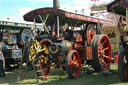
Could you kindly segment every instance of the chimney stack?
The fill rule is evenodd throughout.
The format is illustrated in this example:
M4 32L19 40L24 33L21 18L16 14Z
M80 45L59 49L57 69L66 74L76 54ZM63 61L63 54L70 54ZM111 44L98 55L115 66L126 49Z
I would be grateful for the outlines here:
M60 7L60 5L59 0L53 0L53 8L59 9Z

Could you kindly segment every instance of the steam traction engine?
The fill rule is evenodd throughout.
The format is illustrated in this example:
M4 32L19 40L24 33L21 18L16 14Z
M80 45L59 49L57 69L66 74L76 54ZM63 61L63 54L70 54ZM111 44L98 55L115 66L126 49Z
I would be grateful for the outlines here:
M41 8L32 11L24 15L24 19L27 21L34 21L36 25L36 23L41 23L42 21L42 29L44 29L44 31L36 30L36 27L35 30L35 34L36 32L35 39L37 39L32 42L32 46L30 48L30 56L31 61L35 61L36 59L36 63L42 62L41 63L41 65L44 72L44 76L42 77L46 78L48 75L50 71L50 66L61 67L65 70L66 70L69 77L72 78L77 78L80 74L81 68L81 64L87 63L85 64L92 65L92 66L96 72L102 71L106 71L109 69L111 60L112 53L111 50L111 45L109 40L107 36L103 34L104 35L101 35L99 30L101 25L103 24L107 24L112 25L111 21L103 20L91 17L73 13L64 11L64 10L53 8Z
M120 32L120 41L121 39L120 48L120 52L119 56L118 67L119 77L122 82L127 81L128 81L128 1L126 0L116 0L114 1L107 6L107 11L116 13L117 14L122 15L127 18L123 18L123 16L120 20L120 23L118 27Z

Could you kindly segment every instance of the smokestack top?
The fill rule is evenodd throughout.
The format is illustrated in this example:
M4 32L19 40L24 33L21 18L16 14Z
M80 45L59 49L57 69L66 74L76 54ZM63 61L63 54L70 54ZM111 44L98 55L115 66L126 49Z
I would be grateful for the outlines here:
M59 0L53 0L53 8L59 9L60 7L60 5Z

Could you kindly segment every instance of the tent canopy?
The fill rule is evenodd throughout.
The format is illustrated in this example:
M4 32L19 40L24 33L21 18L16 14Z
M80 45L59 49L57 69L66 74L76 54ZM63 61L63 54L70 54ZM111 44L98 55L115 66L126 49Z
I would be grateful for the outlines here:
M126 9L124 8L128 8L128 0L116 0L111 3L107 5L107 11L109 12L113 12L113 11L118 14L126 16Z

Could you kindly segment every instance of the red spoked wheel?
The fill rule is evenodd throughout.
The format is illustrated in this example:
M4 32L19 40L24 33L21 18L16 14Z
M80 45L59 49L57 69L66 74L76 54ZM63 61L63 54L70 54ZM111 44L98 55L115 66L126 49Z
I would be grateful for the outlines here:
M47 63L41 63L41 65L43 72L44 73L43 78L47 78L49 73L50 73L50 62L48 60Z
M124 50L123 49L120 53L119 57L118 68L119 76L121 81L123 82L128 81L128 51Z
M87 38L88 44L90 44L92 39L95 34L96 36L96 26L92 24L89 24L87 28L86 34Z
M50 72L50 65L51 65L49 60L48 59L50 58L45 59L43 59L47 57L46 56L48 57L50 57L44 54L40 56L44 56L46 57L40 57L40 60L42 68L44 75L43 77L46 78ZM45 48L45 53L48 54L48 46L52 44L52 41L48 39L42 39L40 42L41 47L44 48Z
M76 50L73 50L69 51L69 52L67 56L66 63L66 68L69 78L75 78L79 77L81 69L81 61L80 56Z
M50 71L50 65L51 65L50 62L47 57L48 57L48 48L44 44L43 51L37 53L34 63L39 64L41 65L41 69L39 65L36 69L38 71L38 70L42 70L42 73L39 72L39 73L37 73L37 75L43 77L43 78L47 78L48 75ZM36 60L37 59L37 60ZM43 73L43 74L42 74Z
M109 38L105 35L95 35L92 40L91 43L93 55L93 59L92 66L93 67L95 71L99 72L100 71L108 71L110 66L111 61L112 51L110 42Z

